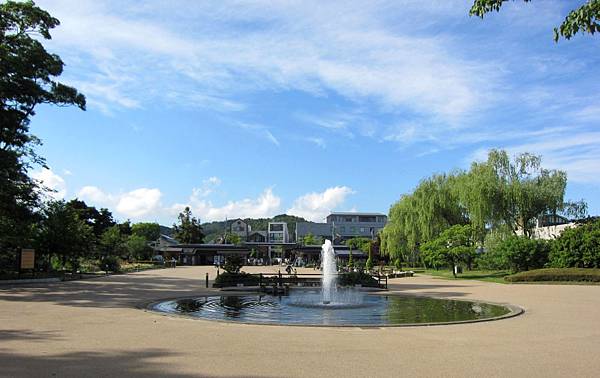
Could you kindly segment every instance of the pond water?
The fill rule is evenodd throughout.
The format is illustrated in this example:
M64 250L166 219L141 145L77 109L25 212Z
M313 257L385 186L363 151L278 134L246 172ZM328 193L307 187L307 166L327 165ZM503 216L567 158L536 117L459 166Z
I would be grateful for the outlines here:
M479 302L410 296L371 294L354 291L342 293L340 302L322 304L321 293L316 291L297 290L285 296L276 296L260 294L209 296L171 300L151 305L150 309L155 311L205 319L248 323L294 325L333 326L382 326L416 324L428 324L487 320L512 314L516 311L506 306Z

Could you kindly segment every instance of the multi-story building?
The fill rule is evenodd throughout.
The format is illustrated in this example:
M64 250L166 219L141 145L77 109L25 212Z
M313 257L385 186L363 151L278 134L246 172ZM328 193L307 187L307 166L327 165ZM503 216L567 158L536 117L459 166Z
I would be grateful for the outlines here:
M269 222L268 225L268 241L271 243L287 243L290 241L287 223L285 222Z
M251 226L249 225L241 219L238 219L240 218L229 221L229 232L233 234L235 234L239 236L241 241L246 241L248 238L249 234L252 230L251 231Z
M387 222L387 215L378 213L341 212L334 212L327 216L325 223L300 222L296 223L296 242L301 243L306 235L311 234L314 236L333 240L339 242L356 237L361 237L374 238L383 228Z
M315 240L319 240L332 239L333 235L333 231L332 224L326 223L300 222L296 223L295 237L295 241L300 244L304 244L304 238L309 234L313 236Z
M356 237L365 237L374 238L387 222L387 217L385 214L377 213L339 212L334 212L327 216L327 223L332 225L334 235L339 235L342 239L346 239Z

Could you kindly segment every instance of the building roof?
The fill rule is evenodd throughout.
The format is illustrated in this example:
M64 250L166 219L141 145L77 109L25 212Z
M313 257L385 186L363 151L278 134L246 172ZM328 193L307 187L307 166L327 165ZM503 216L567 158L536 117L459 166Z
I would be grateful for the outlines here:
M297 235L305 235L310 233L316 236L325 235L331 236L332 230L332 225L329 223L323 223L301 222L296 222L296 231Z
M165 234L160 234L160 236L159 238L164 240L169 243L176 244L180 243L175 239L174 238L169 236Z
M373 212L333 212L328 215L328 216L335 215L349 215L368 216L387 216L386 214Z

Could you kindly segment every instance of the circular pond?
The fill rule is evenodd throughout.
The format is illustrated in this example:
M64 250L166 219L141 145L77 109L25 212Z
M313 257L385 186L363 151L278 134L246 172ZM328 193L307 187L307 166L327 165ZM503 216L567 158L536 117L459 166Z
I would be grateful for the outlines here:
M359 292L345 293L343 301L323 304L320 298L320 293L297 290L285 296L276 296L261 294L206 296L170 300L150 305L149 310L204 319L259 324L303 325L320 326L387 326L444 324L490 320L518 315L522 310L514 306L502 305L480 302L411 296L387 295L376 295Z

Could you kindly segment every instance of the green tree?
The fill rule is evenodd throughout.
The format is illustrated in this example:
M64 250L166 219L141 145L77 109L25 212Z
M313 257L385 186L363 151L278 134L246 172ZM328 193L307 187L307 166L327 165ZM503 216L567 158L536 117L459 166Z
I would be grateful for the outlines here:
M498 245L495 252L504 258L511 271L516 272L542 268L548 263L550 248L549 243L544 240L532 239L522 236L511 236Z
M132 227L131 222L129 219L119 224L118 225L120 232L122 235L127 236L132 235Z
M348 262L348 268L352 269L353 267L354 269L354 264L352 251L352 247L350 247Z
M154 241L158 240L160 236L160 224L153 222L140 222L131 225L132 235L139 236L143 237L147 242Z
M462 263L466 264L470 270L475 256L475 245L473 228L469 225L454 225L443 232L435 239L425 243L422 246L423 259L431 266L438 268L442 266L453 267Z
M554 28L554 39L557 43L561 36L568 40L579 32L593 34L600 31L600 0L589 0L578 8L571 11L566 17L562 24L558 27ZM501 7L506 0L475 0L469 14L478 16L482 19L486 13L493 11L499 11ZM523 0L526 2L532 1L530 0Z
M23 2L7 1L0 5L0 253L31 242L31 226L40 219L34 214L39 205L38 183L28 176L28 170L37 165L45 166L44 159L35 153L34 148L41 141L29 132L30 121L38 104L73 105L85 110L85 97L74 88L63 85L54 79L62 73L64 64L58 55L48 53L42 45L42 40L51 38L50 30L59 25L59 21L30 1Z
M309 233L303 237L302 241L303 245L317 245L317 241L315 237L312 233Z
M373 247L373 243L369 242L368 253L368 257L365 264L365 268L369 271L373 269L374 263L373 265L372 251Z
M355 237L349 239L345 241L345 244L352 249L359 250L366 253L369 251L371 243L371 239L370 238L360 237Z
M544 169L541 165L541 157L527 153L518 154L511 160L505 150L491 150L486 161L481 163L473 163L470 171L459 180L461 187L461 193L460 198L467 208L469 216L478 230L485 224L495 228L501 225L508 228L514 235L521 230L526 236L530 237L535 226L537 217L543 214L554 214L561 212L576 216L583 216L587 210L584 202L565 202L564 197L567 181L567 176L564 171Z
M575 267L582 268L600 268L600 219L594 221L564 230L558 238L553 241L550 256L550 263L552 267L563 268Z
M108 228L101 236L99 243L99 252L102 257L111 256L121 256L127 253L126 245L125 244L126 238L121 232L120 225L115 225Z
M192 213L189 207L186 207L183 212L178 215L179 224L173 224L174 232L174 238L181 243L191 244L192 243L202 243L204 237L203 230L200 224L199 220L192 216Z
M73 199L66 204L77 211L80 219L93 228L94 235L98 238L110 227L115 225L116 223L113 218L112 214L108 209L104 208L98 210L93 206L88 206L85 202L78 199Z
M225 236L224 240L226 244L233 244L237 245L241 243L241 238L238 234L232 233L227 233Z
M63 268L69 263L72 270L76 270L79 265L79 258L88 255L92 246L93 234L92 228L79 218L78 213L73 209L67 205L65 201L51 201L45 205L42 211L44 216L39 226L39 232L37 238L37 247L40 252L47 255L50 258L54 256L58 257Z
M394 258L400 258L405 261L411 260L414 265L418 259L416 254L419 249L419 245L427 241L435 239L442 231L455 224L468 224L468 216L464 207L458 199L458 195L455 189L456 185L456 174L443 174L422 180L413 193L404 195L390 209L388 223L381 233L381 252Z
M138 235L134 233L126 238L125 244L124 246L130 259L141 260L148 260L152 258L152 248L149 247L147 239L144 236Z

